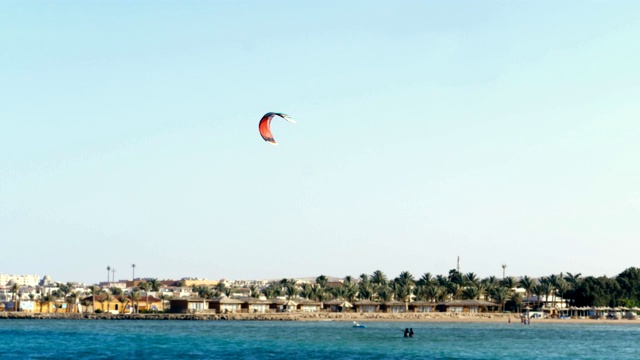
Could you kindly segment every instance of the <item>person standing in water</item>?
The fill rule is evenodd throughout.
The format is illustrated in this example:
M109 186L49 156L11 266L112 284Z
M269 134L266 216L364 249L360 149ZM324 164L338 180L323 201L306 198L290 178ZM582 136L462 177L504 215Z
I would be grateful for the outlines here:
M404 333L404 337L408 337L409 335L409 329L407 328L405 328Z
M409 337L413 337L414 336L414 332L412 328L410 328L409 331Z

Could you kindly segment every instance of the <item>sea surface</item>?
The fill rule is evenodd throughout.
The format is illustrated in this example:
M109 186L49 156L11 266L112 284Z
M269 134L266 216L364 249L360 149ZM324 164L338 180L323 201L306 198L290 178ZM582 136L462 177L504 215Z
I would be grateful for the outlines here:
M365 328L355 328L348 322L187 321L85 320L18 320L6 319L0 321L0 359L271 359L640 359L640 324L553 324L451 323L367 322ZM404 328L414 328L414 338L403 338Z

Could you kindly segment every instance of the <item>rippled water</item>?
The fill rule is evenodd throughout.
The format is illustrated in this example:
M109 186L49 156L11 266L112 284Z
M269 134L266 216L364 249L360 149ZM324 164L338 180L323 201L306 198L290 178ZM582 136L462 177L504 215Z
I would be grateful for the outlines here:
M479 359L640 359L640 324L535 324L531 325L492 323L436 323L368 322L365 329L353 328L351 323L341 322L175 321L162 321L46 320L1 320L0 325L0 359L129 359L134 358L157 359L226 359ZM411 326L417 334L412 338L403 338L403 329Z

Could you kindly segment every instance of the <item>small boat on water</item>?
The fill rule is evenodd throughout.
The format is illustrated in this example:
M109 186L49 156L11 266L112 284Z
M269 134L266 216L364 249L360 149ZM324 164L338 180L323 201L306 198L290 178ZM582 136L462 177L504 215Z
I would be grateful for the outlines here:
M356 328L366 328L366 325L358 323L359 322L354 321L353 324L354 324L353 327Z

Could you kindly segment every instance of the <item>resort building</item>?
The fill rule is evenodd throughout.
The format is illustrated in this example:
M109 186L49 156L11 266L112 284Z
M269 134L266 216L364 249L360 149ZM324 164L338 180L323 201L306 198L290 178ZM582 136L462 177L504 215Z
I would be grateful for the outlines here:
M489 308L490 307L495 308L499 307L499 304L491 302L479 300L454 300L438 303L435 308L437 311L444 312L469 313L478 313L482 312L483 307Z
M355 312L364 313L371 313L378 312L379 310L380 303L368 300L360 300L353 303Z
M40 277L37 275L20 275L6 274L0 273L0 287L9 286L15 284L22 286L34 286L40 285L41 281Z

